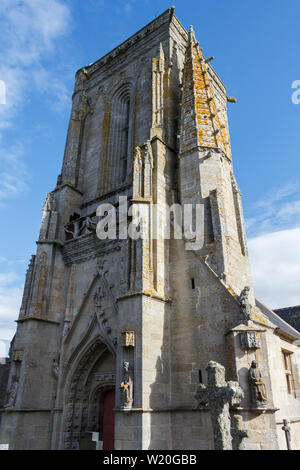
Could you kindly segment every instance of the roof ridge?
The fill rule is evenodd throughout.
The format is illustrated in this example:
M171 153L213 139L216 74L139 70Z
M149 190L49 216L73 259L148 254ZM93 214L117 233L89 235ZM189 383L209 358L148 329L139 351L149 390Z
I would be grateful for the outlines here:
M278 318L278 320L279 320L288 327L294 332L296 333L298 337L300 336L300 332L291 325L278 315L277 314L276 312L268 307L260 300L256 297L255 300L260 303L263 307ZM269 318L270 322L273 323L275 323L271 321L273 320ZM260 309L259 305L258 306Z
M293 309L300 308L300 305L298 305L296 306L286 307L275 309L272 310L275 312L287 310Z

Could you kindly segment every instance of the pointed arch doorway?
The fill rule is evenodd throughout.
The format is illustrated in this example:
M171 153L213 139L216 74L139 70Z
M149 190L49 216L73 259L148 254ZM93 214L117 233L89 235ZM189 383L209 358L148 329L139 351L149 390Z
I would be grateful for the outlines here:
M115 387L116 376L115 373L115 356L102 341L96 341L87 349L73 370L69 384L64 415L64 449L85 450L99 449L103 446L104 450L114 450L114 429Z

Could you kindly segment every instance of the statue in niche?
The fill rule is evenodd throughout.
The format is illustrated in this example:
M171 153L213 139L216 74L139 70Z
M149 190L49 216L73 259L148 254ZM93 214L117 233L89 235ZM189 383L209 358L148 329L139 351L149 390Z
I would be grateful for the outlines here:
M263 382L262 375L258 366L258 363L254 360L251 364L248 375L249 382L251 391L252 401L255 406L264 405L267 400L267 396L265 383Z
M101 300L104 296L105 295L104 292L103 287L100 285L94 295L94 303L95 307L101 307Z
M133 399L133 385L132 368L131 364L127 361L123 361L122 372L122 382L120 387L121 389L121 404L124 409L128 409L132 407Z
M239 298L240 310L243 321L247 322L251 321L251 305L249 299L249 295L250 289L247 285L242 291Z
M53 360L52 371L55 378L58 379L59 374L59 370L60 366L59 367L60 358L58 357Z

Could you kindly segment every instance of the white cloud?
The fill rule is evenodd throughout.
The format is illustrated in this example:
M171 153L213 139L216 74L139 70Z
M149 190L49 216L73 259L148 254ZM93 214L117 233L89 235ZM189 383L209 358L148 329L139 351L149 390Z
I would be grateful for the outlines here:
M124 8L125 13L129 15L130 14L132 10L132 6L130 2L129 1L125 3Z
M27 168L24 162L22 161L24 152L21 145L16 145L8 149L3 146L0 150L0 203L1 204L3 200L17 195L24 192L27 188L27 185L30 179Z
M68 102L70 98L65 81L65 73L58 74L59 67L62 67L55 57L57 41L69 32L70 27L71 15L69 7L61 0L0 0L0 29L1 33L0 50L0 80L5 83L6 93L6 103L0 105L0 141L3 140L3 132L13 124L15 117L34 91L41 92L48 97L52 109L59 111ZM1 172L0 177L0 200L23 192L26 187L27 173L26 167L22 160L22 153L18 147L4 149L2 144L0 155ZM5 154L10 154L9 160ZM43 64L47 60L47 67ZM50 58L54 59L52 64Z
M24 264L25 262L25 260L10 260L5 257L1 256L0 257L0 263L6 264L6 265L10 266L18 264Z
M11 340L15 332L16 326L15 320L17 320L21 303L23 291L22 285L18 284L20 280L18 275L15 272L11 271L6 273L0 273L0 339L6 339Z
M6 84L7 104L0 107L0 129L6 128L15 114L17 109L21 106L32 88L31 78L35 72L41 68L41 62L54 52L57 39L66 34L69 29L71 15L68 7L59 0L2 0L0 6L0 23L1 35L0 52L1 56L0 77ZM51 74L48 70L48 79Z
M281 187L275 188L262 199L258 201L248 209L248 216L246 222L247 231L249 236L255 236L255 235L290 229L300 226L300 183L291 183Z
M35 69L32 74L32 77L37 90L47 97L47 102L51 109L58 112L66 108L66 107L70 102L70 91L65 83L60 76L53 76L53 74L41 66Z
M271 308L279 308L300 305L300 228L290 229L266 234L248 240L250 258L255 291L256 296Z

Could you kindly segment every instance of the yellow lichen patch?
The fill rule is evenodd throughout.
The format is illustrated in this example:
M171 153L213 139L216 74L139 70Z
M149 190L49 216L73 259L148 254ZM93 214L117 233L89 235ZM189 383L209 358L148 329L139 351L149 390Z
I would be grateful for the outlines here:
M256 309L251 311L253 319L263 323L268 324L269 322L265 316L260 312Z
M193 65L194 75L195 97L199 141L199 145L221 148L230 158L231 155L229 141L229 134L227 130L227 126L223 123L218 111L213 89L210 81L208 77L208 66L207 66L201 50L197 44L193 44Z
M197 43L192 43L187 48L183 82L182 107L183 123L182 134L182 152L195 145L206 147L220 148L231 158L230 140L227 123L221 114L216 102L215 94L209 78L209 67L206 63L201 50Z
M228 288L227 286L227 290L231 293L230 294L235 297L237 295L233 289L229 286Z

